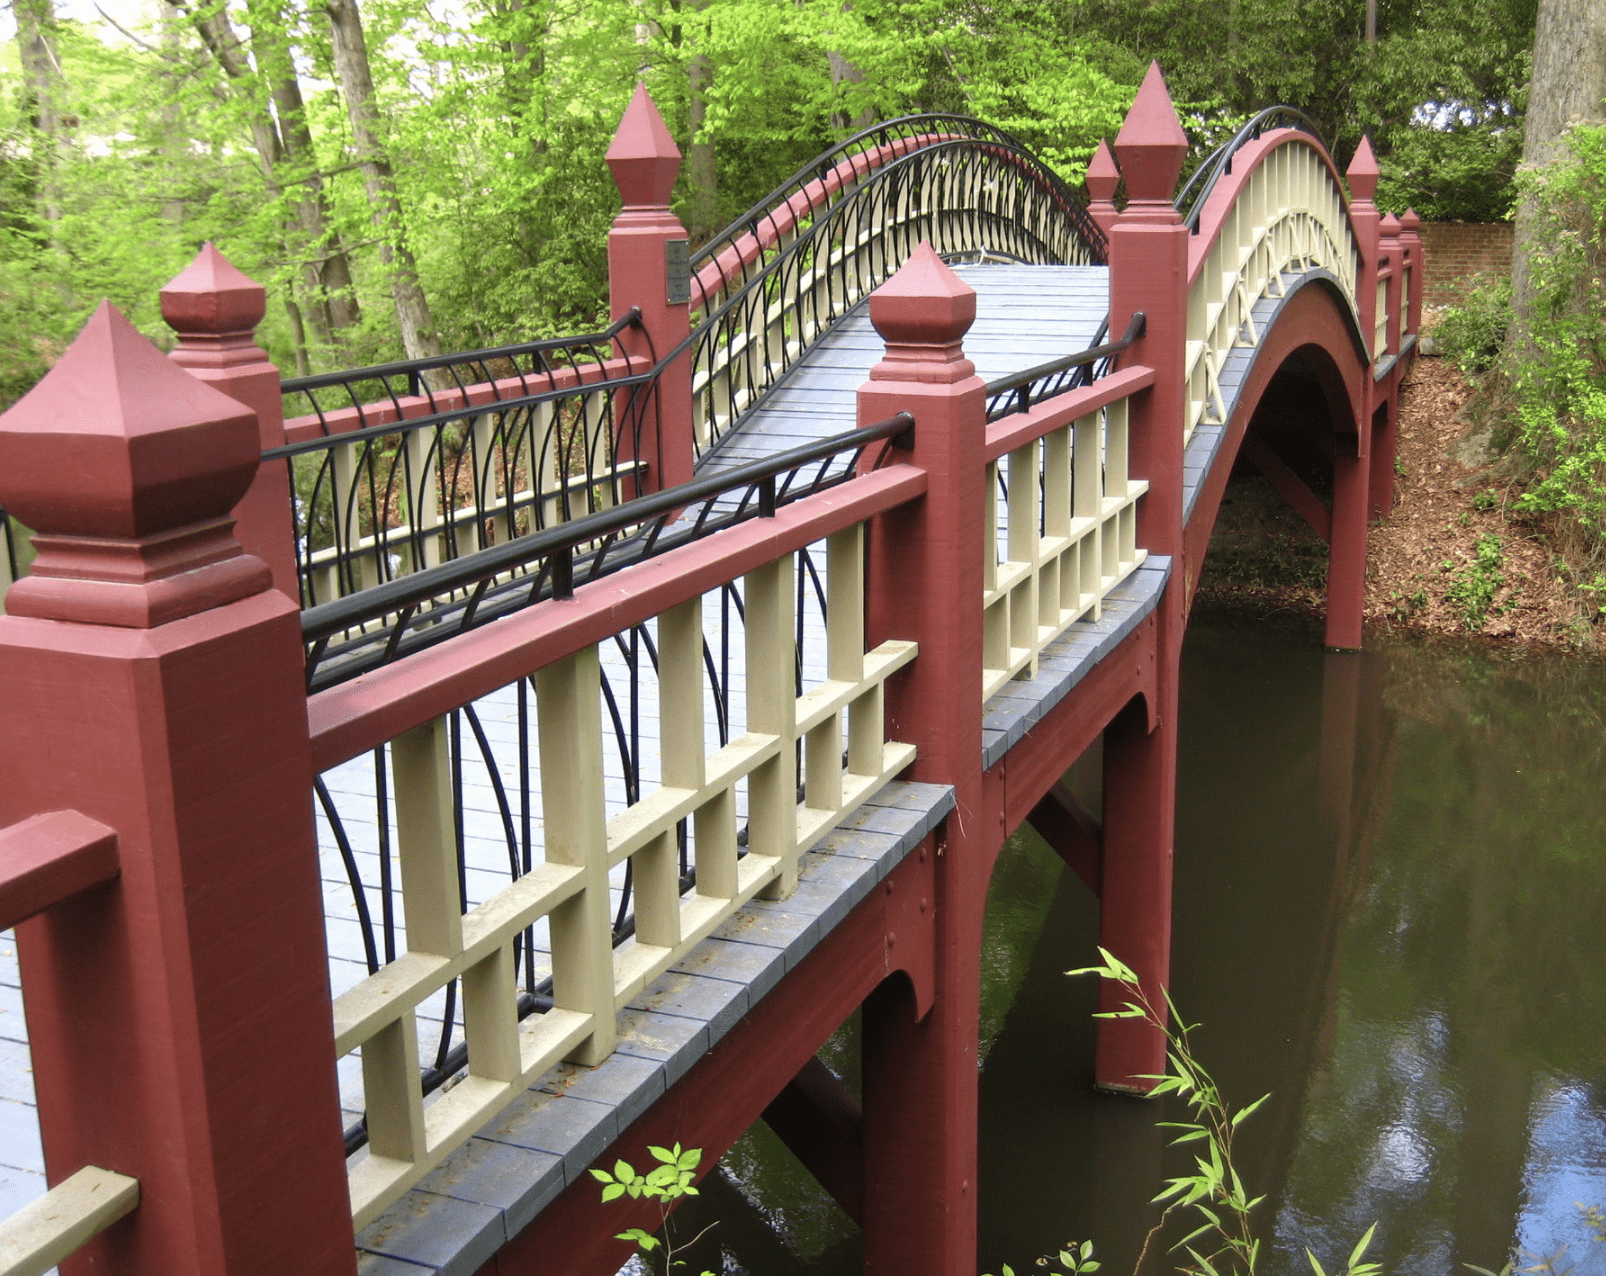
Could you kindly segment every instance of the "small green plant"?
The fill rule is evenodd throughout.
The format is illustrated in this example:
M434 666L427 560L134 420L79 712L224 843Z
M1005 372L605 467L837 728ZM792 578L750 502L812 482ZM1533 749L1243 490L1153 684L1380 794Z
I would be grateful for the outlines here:
M1048 1268L1056 1264L1063 1268L1063 1272L1049 1272L1047 1276L1090 1276L1100 1268L1100 1262L1093 1257L1093 1246L1091 1240L1078 1243L1070 1241L1058 1253L1057 1260L1051 1256L1040 1257L1036 1262L1038 1268ZM1015 1276L1012 1267L1005 1263L1001 1269L1003 1276Z
M1390 594L1390 614L1393 619L1400 622L1408 621L1427 606L1428 597L1425 591L1419 590L1409 595L1397 590Z
M1499 537L1493 534L1484 534L1477 539L1473 561L1465 564L1454 574L1446 593L1446 600L1459 611L1463 627L1472 633L1481 630L1487 621L1496 596L1505 583L1505 576L1501 570L1504 560L1503 546ZM1447 569L1454 564L1448 559L1443 567Z
M1498 496L1492 489L1484 489L1476 493L1473 499L1473 507L1477 512L1486 513L1494 511L1498 506Z
M634 1242L646 1260L662 1249L664 1276L685 1264L674 1258L676 1252L699 1239L707 1230L678 1247L671 1242L668 1217L676 1202L685 1197L698 1195L698 1189L693 1185L702 1155L702 1149L683 1150L678 1142L670 1149L650 1145L646 1151L659 1163L644 1174L639 1174L631 1164L622 1160L616 1161L612 1172L592 1168L589 1173L603 1185L601 1200L606 1203L624 1196L658 1202L660 1211L662 1239L640 1227L632 1227L615 1235L617 1239Z
M1210 1075L1193 1054L1190 1035L1199 1027L1182 1020L1168 991L1163 992L1166 1015L1161 1015L1142 988L1136 973L1101 946L1101 964L1067 972L1071 976L1090 974L1120 982L1132 998L1119 1010L1100 1013L1099 1018L1141 1018L1166 1033L1168 1072L1143 1078L1157 1082L1151 1095L1174 1095L1186 1104L1190 1120L1160 1122L1162 1127L1177 1131L1171 1145L1196 1145L1194 1173L1170 1179L1154 1201L1166 1205L1160 1219L1149 1233L1133 1271L1140 1272L1152 1243L1175 1210L1191 1210L1200 1224L1172 1246L1172 1253L1182 1249L1191 1261L1177 1268L1185 1276L1254 1276L1260 1252L1260 1239L1255 1236L1250 1215L1263 1198L1249 1196L1233 1162L1233 1139L1240 1124L1270 1098L1267 1094L1243 1108L1232 1110ZM1377 1276L1380 1266L1363 1260L1375 1232L1375 1224L1354 1248L1345 1266L1331 1276ZM1328 1276L1313 1254L1307 1253L1317 1276Z
M1462 304L1447 311L1432 335L1445 354L1454 359L1463 372L1470 375L1483 372L1494 362L1504 345L1510 314L1511 289L1509 279L1477 275Z

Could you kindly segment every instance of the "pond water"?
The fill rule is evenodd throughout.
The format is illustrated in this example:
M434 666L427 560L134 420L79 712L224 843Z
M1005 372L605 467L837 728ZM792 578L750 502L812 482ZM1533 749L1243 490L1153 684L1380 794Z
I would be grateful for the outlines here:
M1550 1271L1606 1276L1606 1244L1595 1240L1582 1208L1606 1203L1606 677L1600 664L1370 636L1362 654L1324 653L1317 627L1199 615L1190 628L1183 679L1173 992L1196 1031L1194 1049L1234 1103L1272 1096L1240 1129L1239 1170L1256 1194L1267 1274L1308 1273L1307 1246L1332 1270L1373 1222L1379 1225L1371 1256L1402 1276L1550 1263ZM1095 959L1097 907L1089 893L1029 831L1005 848L989 900L981 1086L981 1272L1036 1270L1032 1260L1071 1239L1093 1238L1107 1276L1130 1271L1157 1212L1148 1199L1188 1162L1164 1147L1162 1103L1098 1095L1091 1090L1093 984L1061 973ZM734 1148L679 1226L687 1235L718 1219L689 1264L761 1276L847 1276L860 1270L856 1229L761 1125ZM853 1083L855 1044L851 1024L824 1054ZM1084 794L1097 794L1096 763L1072 774ZM1170 1270L1154 1251L1144 1271Z

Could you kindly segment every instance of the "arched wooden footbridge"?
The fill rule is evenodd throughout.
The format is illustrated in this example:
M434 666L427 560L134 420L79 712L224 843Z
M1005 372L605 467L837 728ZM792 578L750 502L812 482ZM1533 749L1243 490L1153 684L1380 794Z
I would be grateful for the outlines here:
M34 532L32 569L9 585L0 639L0 922L15 926L27 1030L8 1016L6 1112L37 1113L0 1131L16 1215L3 1234L12 1271L234 1273L612 1272L629 1250L613 1233L656 1218L640 1201L602 1204L586 1168L676 1142L718 1153L763 1115L862 1226L870 1271L974 1272L979 948L989 877L1009 831L1030 820L1100 898L1102 941L1158 992L1168 975L1178 661L1189 605L1229 471L1239 456L1256 465L1330 544L1327 643L1359 646L1367 521L1390 507L1398 386L1417 328L1423 257L1413 218L1379 217L1370 148L1341 175L1292 113L1268 112L1175 193L1187 145L1156 68L1081 199L1007 135L963 118L921 117L875 128L828 153L693 257L668 204L680 157L643 90L607 154L625 202L609 238L614 324L603 333L282 383L251 338L266 297L209 246L162 295L179 347L166 358L104 306L50 375L0 421L0 503ZM1139 1092L1163 1061L1160 1035L1127 1019L1101 1028L1099 1084ZM863 1094L849 1094L814 1052L854 1012L862 1012ZM1089 748L1103 750L1103 802L1095 819L1058 781Z

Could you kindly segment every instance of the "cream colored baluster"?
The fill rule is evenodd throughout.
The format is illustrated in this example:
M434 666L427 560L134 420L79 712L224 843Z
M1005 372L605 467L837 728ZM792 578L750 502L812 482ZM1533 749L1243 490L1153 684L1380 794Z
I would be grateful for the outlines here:
M498 459L502 449L497 444L497 414L485 413L476 417L472 426L474 450L473 496L475 539L476 547L483 549L496 542L511 539L509 519L505 504L498 505L499 470Z
M464 971L462 978L464 1026L470 1075L510 1084L522 1076L514 953L511 944L504 944Z
M1080 574L1085 599L1091 593L1092 617L1098 619L1102 612L1101 549L1102 528L1100 518L1103 497L1100 414L1095 412L1076 420L1074 427L1073 459L1075 472L1074 511L1078 518L1090 520L1092 524L1083 535Z
M770 899L789 896L797 883L797 839L798 835L795 678L796 660L792 557L788 555L748 573L743 582L744 603L747 731L779 737L778 754L755 769L749 777L749 853L778 859L778 876L763 893Z
M984 478L983 553L984 577L984 598L988 599L983 618L983 667L989 671L1003 671L1008 669L1010 644L1009 623L1010 619L1007 601L996 596L999 584L998 516L998 465L989 461ZM987 693L989 679L984 677L984 700Z
M414 1015L410 1007L396 1020L378 1030L360 1048L370 1156L412 1163L424 1158L427 1152L420 1081L417 1030Z
M433 446L437 441L437 431L432 428L408 432L405 445L408 456L407 472L410 489L406 495L413 527L418 531L425 561L412 564L415 571L436 565L442 560L443 549L439 530L441 523L439 488L439 468L443 462L439 448Z
M865 629L864 612L864 526L859 524L832 535L828 543L828 675L834 681L859 682L864 676ZM848 772L853 775L872 775L881 772L885 732L883 684L879 681L849 705Z
M1125 502L1120 514L1118 558L1123 568L1136 561L1135 530L1135 506L1126 500L1130 492L1128 468L1129 456L1128 399L1120 399L1106 408L1106 443L1105 480L1109 494Z
M397 737L390 747L407 946L408 952L451 958L462 952L461 904L447 719L439 717ZM410 1009L370 1038L361 1049L371 1153L403 1160L421 1160L425 1151L416 1021Z
M336 553L352 563L352 582L358 590L372 588L380 582L370 537L363 535L363 444L341 444L332 449L332 498ZM326 576L320 598L325 601L346 594L345 582L339 570L337 556ZM375 528L385 516L383 511L377 511L374 520ZM365 551L364 540L370 541Z
M1044 523L1046 536L1056 544L1055 555L1056 570L1052 582L1046 570L1039 597L1039 624L1056 628L1076 610L1078 603L1078 550L1070 543L1072 510L1071 451L1071 427L1067 426L1044 436Z
M559 491L562 481L557 462L557 441L555 435L557 406L552 400L539 404L533 411L527 440L528 468L531 497L529 533L562 521L562 503Z
M702 602L697 597L658 617L662 783L667 787L701 791L706 783ZM638 940L673 946L680 938L677 847L672 833L636 856L638 891ZM730 898L725 878L734 877L734 868L722 875L716 844L723 830L709 824L704 807L699 807L694 820L698 894ZM652 927L665 937L654 939L640 934L642 907L663 920ZM729 855L734 865L734 831ZM667 863L654 857L666 855Z
M1011 643L1017 649L1023 649L1029 653L1026 665L1016 676L1026 678L1034 677L1037 669L1038 570L1041 559L1039 536L1039 471L1036 440L1010 453L1008 464L1009 481L1008 554L1010 562L1028 565L1026 575L1011 589L1009 598ZM1010 665L1015 664L1015 652L1010 652Z
M589 647L537 671L538 733L546 860L553 863L581 866L584 871L585 888L553 910L550 919L555 1006L592 1015L592 1031L570 1057L584 1064L597 1064L613 1050L616 1038L607 855L602 776L600 672L596 647Z
M608 396L603 392L593 391L585 396L583 414L585 434L585 455L587 476L591 482L588 510L593 506L599 510L617 505L617 483L613 468L613 447L607 425Z

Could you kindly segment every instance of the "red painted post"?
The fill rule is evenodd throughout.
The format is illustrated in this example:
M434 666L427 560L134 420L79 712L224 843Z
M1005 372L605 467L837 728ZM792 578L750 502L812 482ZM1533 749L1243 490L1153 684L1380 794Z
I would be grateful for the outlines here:
M1107 238L1119 215L1112 199L1120 180L1120 172L1106 142L1101 140L1086 173L1085 183L1089 198L1088 212Z
M1372 200L1380 174L1369 140L1364 137L1346 173L1351 191L1350 214L1357 247L1356 301L1369 359L1352 394L1356 421L1334 423L1333 498L1328 575L1325 644L1333 649L1360 649L1362 638L1366 557L1366 530L1374 502L1372 498L1371 443L1375 386L1369 368L1376 355L1374 343L1379 246L1379 214Z
M1379 257L1388 259L1390 273L1386 285L1386 348L1389 353L1397 354L1400 348L1401 333L1401 291L1404 273L1401 237L1401 221L1390 212L1382 217L1379 224Z
M1370 438L1369 516L1374 521L1385 517L1394 504L1394 460L1396 454L1401 367L1397 364L1382 383L1374 383ZM1402 349L1402 300L1406 283L1406 263L1400 221L1389 213L1381 219L1379 226L1379 260L1387 259L1390 273L1386 286L1386 318L1387 350L1397 357Z
M1185 561L1183 526L1183 436L1187 395L1184 367L1187 316L1189 232L1171 203L1188 145L1157 65L1152 65L1114 146L1127 186L1128 205L1110 235L1110 328L1122 332L1135 311L1146 313L1145 335L1122 356L1122 366L1147 365L1158 373L1152 389L1135 397L1130 408L1130 473L1150 485L1138 508L1138 544L1154 555L1170 555L1174 569L1159 611L1157 630L1157 703L1131 706L1106 728L1104 739L1104 855L1101 900L1101 944L1138 973L1144 993L1162 1014L1169 971L1175 801L1177 686L1187 581L1198 568ZM1146 1093L1154 1083L1137 1078L1163 1071L1165 1042L1162 1031L1137 1019L1100 1021L1095 1076L1100 1088ZM1131 994L1108 980L1100 991L1103 1010L1117 1009Z
M257 415L261 451L281 446L285 441L279 371L254 341L254 330L266 312L266 290L237 269L208 241L190 264L160 292L163 316L180 340L170 357L193 376L246 405ZM300 606L289 473L283 460L261 465L250 489L235 508L235 536L248 551L269 565L275 587Z
M899 272L871 296L870 313L887 351L858 392L858 421L865 426L909 410L916 420L912 461L928 473L925 500L883 516L872 528L867 623L872 645L891 636L919 641L919 657L887 689L887 735L919 747L910 778L954 785L958 807L938 845L934 907L937 941L933 1006L917 1023L910 999L886 988L865 1003L863 1044L865 1269L869 1274L917 1271L933 1276L974 1276L976 1255L977 1063L980 946L990 857L985 853L981 785L981 719L985 392L961 343L975 316L976 295L923 243Z
M635 307L641 310L643 329L626 329L617 345L647 370L689 336L689 303L669 300L669 254L687 248L687 232L668 206L682 157L644 85L639 83L605 157L624 203L608 234L611 315L618 320ZM686 351L658 380L655 404L620 423L627 432L616 441L620 458L636 455L637 442L627 431L640 422L640 456L650 467L638 490L655 491L690 481L696 456L692 414L690 350Z
M353 1275L355 1266L341 1139L297 609L233 538L229 512L257 475L260 437L254 414L165 359L107 303L50 373L0 420L0 502L39 531L34 574L11 587L0 631L0 824L12 825L48 811L75 810L116 833L120 876L55 905L17 930L47 1172L52 1183L90 1163L139 1178L141 1205L65 1265L65 1272L112 1271L157 1276L242 1276L285 1272Z
M1422 221L1413 209L1409 208L1401 218L1401 241L1411 268L1408 294L1406 331L1411 334L1419 333L1426 261L1424 247L1419 228Z

